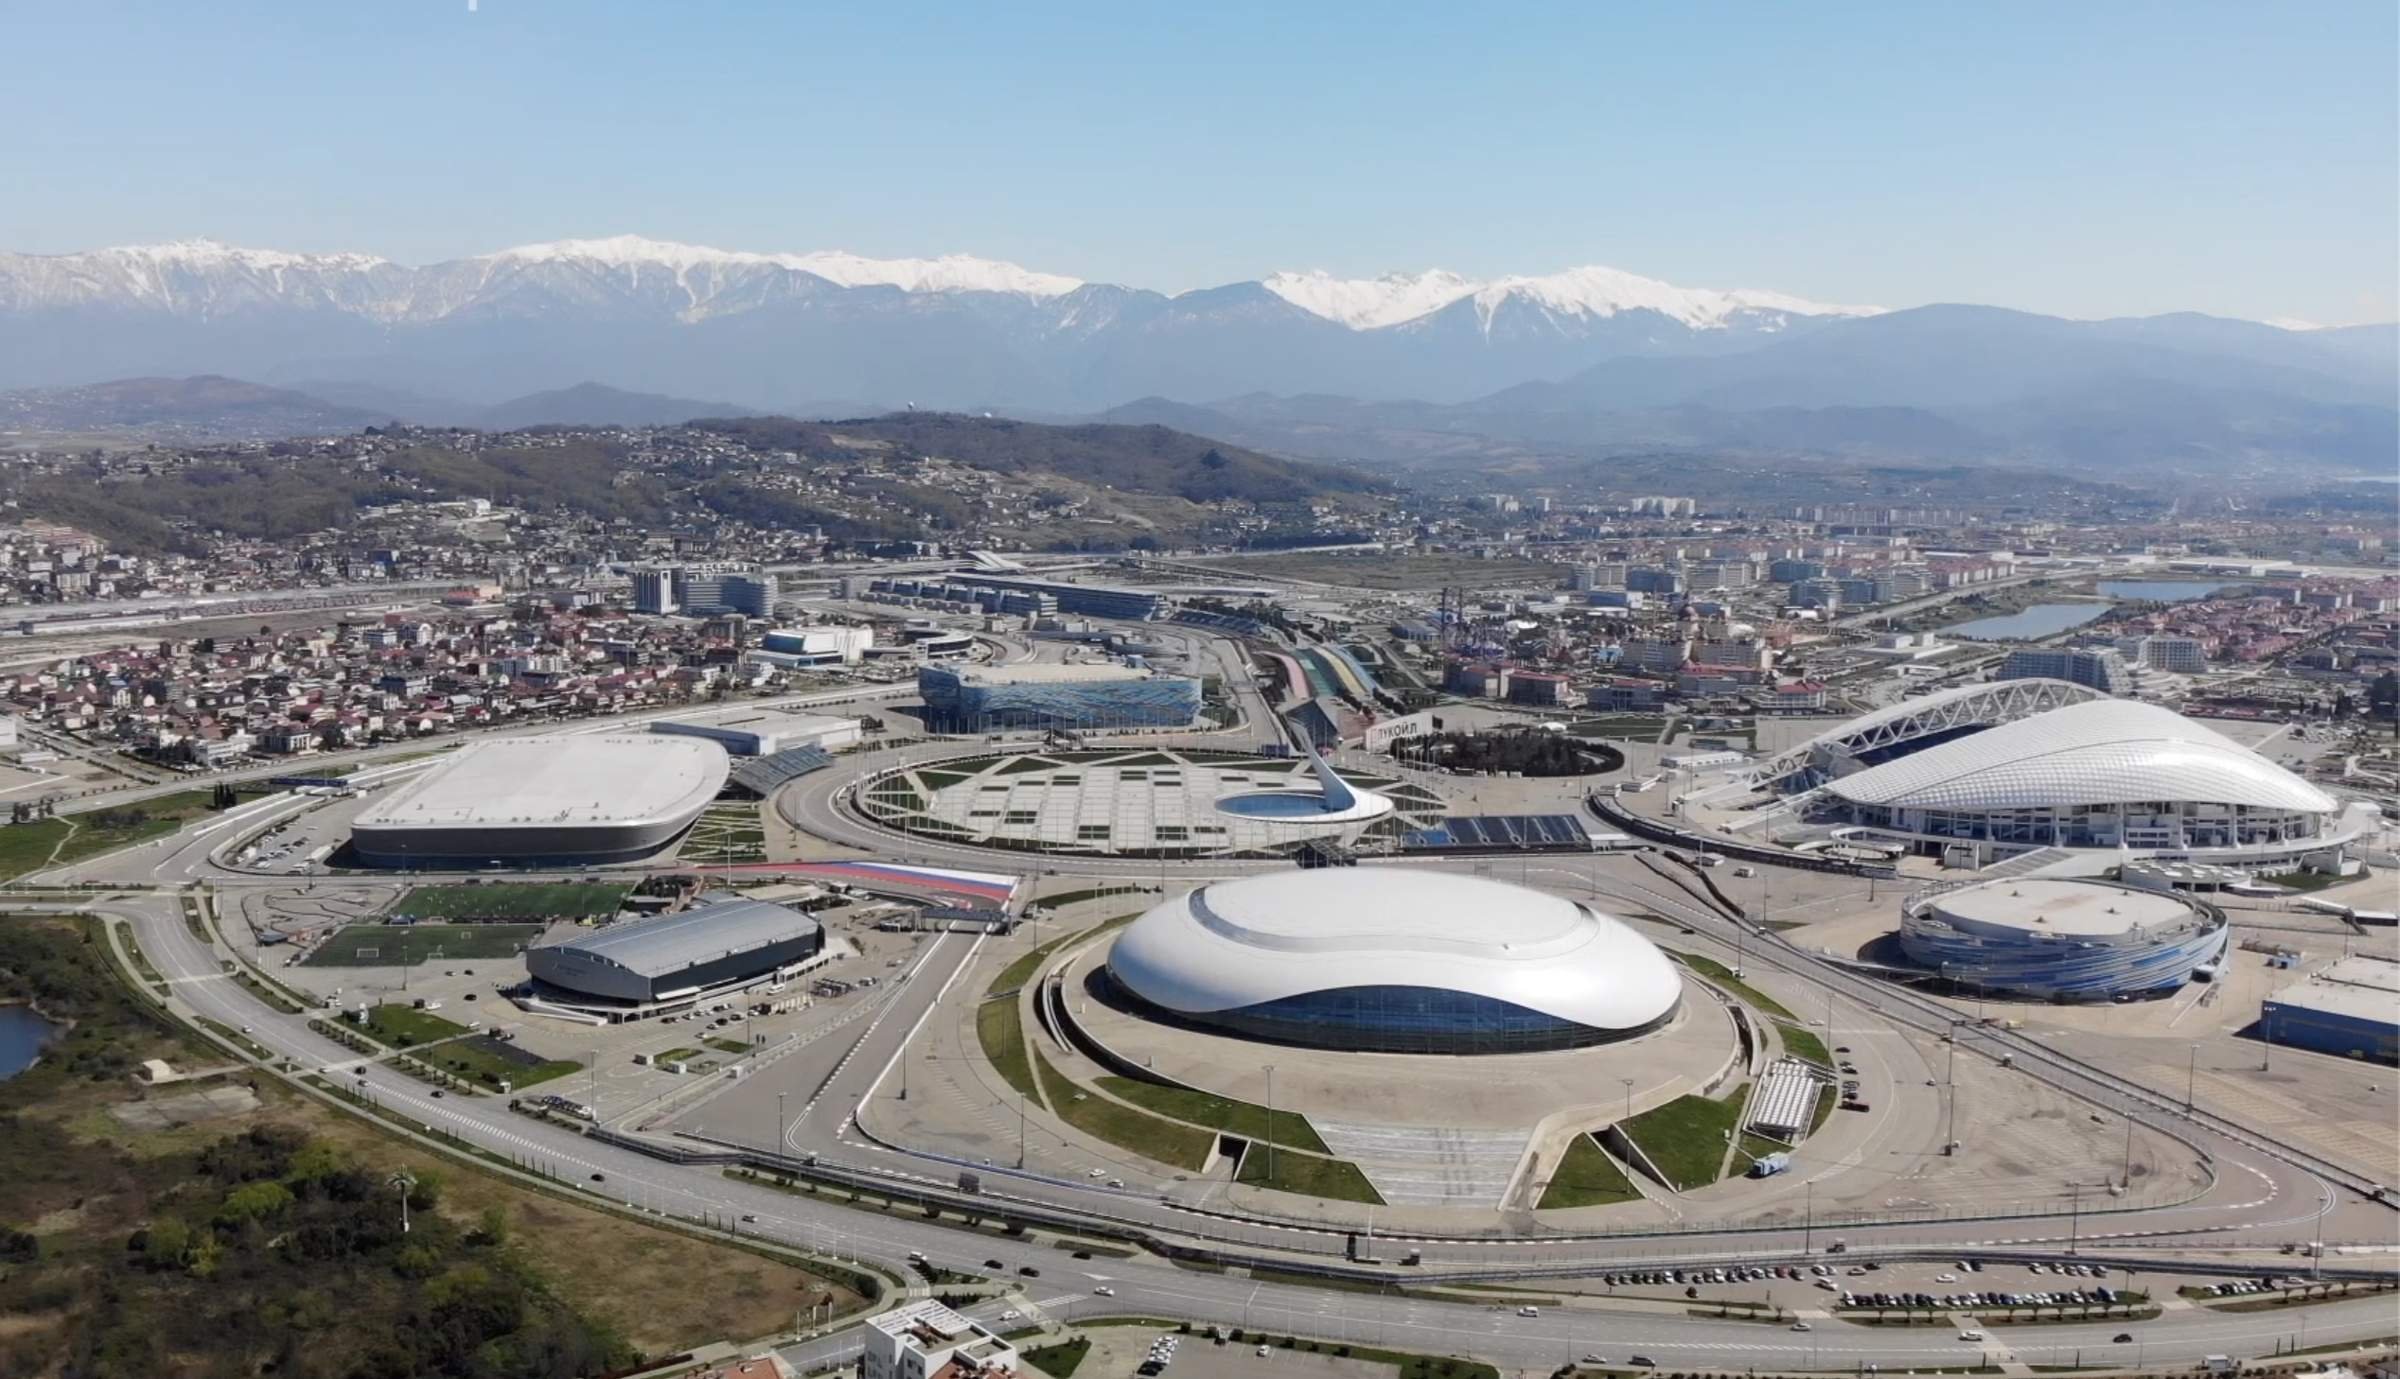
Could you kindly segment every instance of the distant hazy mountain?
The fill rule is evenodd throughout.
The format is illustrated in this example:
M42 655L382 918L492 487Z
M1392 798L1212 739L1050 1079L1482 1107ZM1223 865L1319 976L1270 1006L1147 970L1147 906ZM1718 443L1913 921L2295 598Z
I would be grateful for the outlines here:
M305 255L187 243L52 256L0 255L0 388L206 373L278 383L377 418L505 427L547 421L641 423L750 411L853 414L903 405L1062 418L1128 407L1127 418L1207 428L1173 408L1203 406L1226 438L1303 455L1435 458L1480 444L1598 450L1626 444L2182 466L2259 465L2285 458L2349 468L2391 461L2400 336L2391 325L2307 331L2187 314L2085 323L1979 306L1880 309L1819 304L1768 291L1684 288L1602 267L1479 280L1440 270L1363 280L1293 272L1170 296L965 256L883 261L844 253L748 254L623 237L536 245L416 268L360 254Z
M2085 323L1981 307L1936 306L1839 321L1745 351L1706 356L1616 358L1557 381L1527 382L1460 404L1374 402L1336 395L1246 394L1199 406L1149 397L1101 414L1108 420L1160 423L1274 452L1408 464L1505 457L1517 449L1592 453L1642 447L2030 463L2054 467L2219 474L2276 473L2293 463L2336 469L2388 470L2400 448L2400 412L2394 408L2394 327L2304 332L2193 315Z
M1869 309L1822 306L1772 292L1690 290L1604 268L1478 281L1443 272L1360 282L1300 273L1169 296L964 256L886 261L839 253L752 254L620 237L529 246L415 269L363 254L305 255L193 242L48 256L0 254L0 387L206 370L288 382L327 378L480 404L593 379L679 395L735 397L754 407L834 397L941 406L997 405L1088 410L1151 392L1194 397L1293 387L1457 401L1531 378L1557 377L1619 354L1726 350Z
M180 378L132 378L91 385L0 392L0 430L47 433L139 433L198 439L265 439L353 431L389 418L292 391L216 376Z
M507 430L550 424L639 427L677 424L699 418L735 417L755 414L757 409L623 390L588 382L569 388L532 394L479 410L471 424L489 430Z

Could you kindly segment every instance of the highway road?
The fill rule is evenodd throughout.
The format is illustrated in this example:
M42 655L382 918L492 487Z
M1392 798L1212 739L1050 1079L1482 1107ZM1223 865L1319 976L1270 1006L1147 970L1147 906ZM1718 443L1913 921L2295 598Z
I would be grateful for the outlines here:
M321 1069L396 1116L641 1211L729 1222L802 1248L899 1267L913 1249L944 1267L986 1273L985 1259L1040 1269L1024 1296L1062 1317L1107 1311L1251 1326L1527 1365L1552 1366L1588 1353L1650 1356L1663 1366L1854 1367L1974 1363L1988 1356L2036 1364L2073 1364L2078 1352L2108 1354L2113 1334L2131 1330L2150 1364L2187 1364L2206 1354L2263 1355L2287 1341L2301 1316L2314 1343L2384 1334L2394 1329L2388 1297L2246 1316L2178 1306L2150 1323L2094 1322L1994 1330L1994 1343L1961 1342L1943 1328L1876 1329L1818 1320L1813 1331L1579 1303L1526 1318L1473 1305L1335 1290L1184 1270L1154 1259L1069 1261L1059 1252L725 1179L716 1167L674 1163L512 1113L497 1098L431 1095L423 1085L356 1056L260 1001L221 973L220 957L186 928L172 893L98 901L97 910L126 918L147 959L168 978L177 1010L236 1028L301 1069ZM2187 1139L2214 1162L2216 1182L2191 1201L2119 1215L1843 1224L1849 1250L2063 1253L2071 1235L2150 1273L2177 1256L2308 1240L2335 1213L2356 1238L2389 1239L2395 1219L2388 1208L2364 1203L2328 1166L2078 1062L2068 1052L1988 1029L1968 1051L2012 1054L2023 1071L2097 1107ZM947 1183L955 1167L862 1141L849 1127L849 1107L896 1073L903 1047L974 960L981 940L961 933L930 941L874 1014L845 1035L772 1064L711 1135L757 1144L761 1097L781 1089L794 1109L782 1137L793 1153L817 1152L826 1167L920 1185ZM1418 1238L1425 1262L1412 1276L1537 1277L1641 1266L1808 1258L1830 1232L1783 1225L1750 1230L1708 1223L1604 1237ZM1277 1264L1339 1260L1347 1241L1340 1232L1256 1219L1211 1218L1142 1194L986 1169L986 1201L1016 1199ZM169 886L292 884L224 872L211 856L228 840L316 800L274 795L193 825L171 838L64 869L72 877ZM1761 934L1750 939L1751 955L1919 1033L1943 1031L1956 1017L1944 1006ZM1660 876L1545 866L1538 883L1661 914L1727 943L1733 922ZM807 778L779 804L798 826L890 855L892 836L841 812L841 779ZM1196 881L1268 866L1057 858L1063 875ZM915 838L903 845L911 860L1019 870L1024 861ZM979 749L950 741L877 754L876 766ZM553 728L560 733L608 731L627 719ZM319 888L380 883L318 876ZM1223 746L1225 735L1183 735L1182 740ZM1117 1290L1105 1305L1089 1299L1102 1282ZM682 1120L707 1129L706 1107Z
M1961 1341L1947 1328L1866 1328L1820 1319L1804 1334L1768 1324L1609 1308L1600 1300L1544 1309L1536 1319L1478 1305L1318 1288L1182 1269L1147 1257L1075 1261L1050 1246L949 1229L907 1215L860 1211L723 1177L717 1168L671 1164L512 1113L499 1098L432 1095L421 1085L308 1031L305 1018L273 1012L220 972L218 956L184 927L172 896L106 902L94 910L125 919L150 963L168 980L177 1010L241 1029L273 1054L348 1084L376 1106L405 1122L486 1150L637 1212L737 1223L742 1230L823 1254L900 1268L911 1250L944 1268L984 1274L994 1258L1010 1278L1028 1266L1041 1274L1024 1280L1025 1297L1066 1318L1105 1312L1243 1325L1426 1352L1468 1354L1515 1366L1550 1366L1593 1352L1618 1360L1639 1353L1667 1368L1704 1365L1842 1369L1970 1364L1996 1358L2035 1364L2071 1364L2076 1353L2114 1355L2113 1334L2131 1330L2152 1365L2188 1365L2209 1354L2263 1355L2297 1332L2296 1314L2233 1314L2179 1307L2148 1323L2101 1322L1993 1329L1990 1342ZM2307 1335L2314 1344L2382 1334L2393 1326L2389 1298L2363 1298L2306 1308ZM1771 1258L1784 1251L1777 1243L1750 1238L1716 1250L1722 1260ZM1627 1240L1608 1251L1611 1267L1638 1267L1657 1252ZM840 1335L793 1350L801 1358L840 1356L856 1340ZM1103 1304L1090 1291L1103 1283L1116 1293Z

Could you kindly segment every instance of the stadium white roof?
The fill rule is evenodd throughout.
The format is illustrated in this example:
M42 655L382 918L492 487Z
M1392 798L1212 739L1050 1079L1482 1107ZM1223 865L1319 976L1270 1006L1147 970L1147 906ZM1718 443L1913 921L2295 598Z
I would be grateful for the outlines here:
M618 924L550 946L576 949L644 977L666 978L713 959L762 947L815 931L819 923L805 914L767 901L739 899L702 905L678 914Z
M2068 705L1982 731L1831 781L1825 791L1858 804L1970 811L2175 801L2217 803L2318 814L2338 813L2338 803L2319 789L2250 750L2169 710L2135 701L2103 699Z
M606 734L502 739L471 744L360 813L355 828L640 826L688 819L722 791L730 766L725 752L713 740L648 734Z
M1484 996L1599 1029L1637 1029L1672 1011L1682 989L1680 973L1663 953L1622 921L1565 899L1503 883L1434 871L1378 867L1279 872L1208 885L1154 907L1117 938L1108 960L1109 972L1147 1002L1184 1014L1218 1013L1329 989L1389 985L1453 990Z

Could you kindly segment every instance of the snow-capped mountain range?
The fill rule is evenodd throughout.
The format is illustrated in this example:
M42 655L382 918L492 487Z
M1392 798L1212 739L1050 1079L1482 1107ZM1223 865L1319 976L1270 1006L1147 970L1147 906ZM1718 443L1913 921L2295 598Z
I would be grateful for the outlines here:
M206 240L117 247L57 256L0 254L0 305L17 311L85 305L137 305L195 316L280 302L352 311L384 321L429 321L496 300L530 277L576 276L632 294L678 293L694 318L759 304L758 280L792 274L845 288L892 287L911 294L992 293L1037 300L1063 297L1087 285L1083 280L969 255L883 260L842 251L758 254L621 235L533 244L415 269L364 253L308 254L236 247ZM1611 268L1588 266L1546 275L1475 279L1441 269L1344 280L1320 271L1275 273L1258 285L1305 312L1359 331L1404 325L1470 299L1485 329L1510 302L1523 302L1555 316L1608 318L1627 311L1653 311L1692 329L1721 329L1745 313L1811 317L1873 314L1878 308L1821 305L1776 292L1687 289Z
M2237 398L2292 399L2276 424L2299 445L2338 432L2371 451L2391 416L2392 332L2385 327L2303 332L2192 315L2078 323L1991 308L1836 306L1769 291L1686 288L1603 266L1482 279L1436 269L1360 280L1298 271L1169 295L966 255L888 260L839 251L762 254L619 236L538 244L415 267L364 254L305 254L191 241L53 255L0 254L0 390L85 385L118 379L221 374L396 416L405 397L456 404L452 414L587 383L763 410L994 408L1025 414L1094 413L1144 399L1213 404L1257 394L1381 403L1373 433L1491 427L1492 415L1672 412L1681 420L1632 430L1646 438L1715 437L1692 417L1767 409L1874 409L1816 424L1816 436L1942 437L1940 427L1896 424L1892 409L1930 408L1996 435L1985 414L2044 408L2103 438L2156 418L2184 426L2181 447L2255 446L2256 406L2214 431L2194 419ZM1525 432L1542 440L1628 432L1576 422ZM1745 423L1741 436L1773 436L1783 424ZM2130 406L2145 420L2132 424L2106 410ZM1325 433L1312 419L1295 436Z

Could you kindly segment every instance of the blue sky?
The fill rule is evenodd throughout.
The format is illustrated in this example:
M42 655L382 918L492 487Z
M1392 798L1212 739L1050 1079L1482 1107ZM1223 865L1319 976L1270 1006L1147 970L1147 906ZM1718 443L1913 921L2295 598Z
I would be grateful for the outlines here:
M13 51L0 145L0 248L39 252L197 236L283 249L362 249L417 263L539 240L630 232L731 248L985 254L1056 272L1174 290L1306 267L1358 275L1435 266L1482 275L1602 263L1686 285L1771 288L1836 302L1980 301L2084 317L2178 310L2337 323L2400 317L2400 6L2368 3L1879 5L1445 4L981 5L345 0L210 4L0 0L0 33Z

